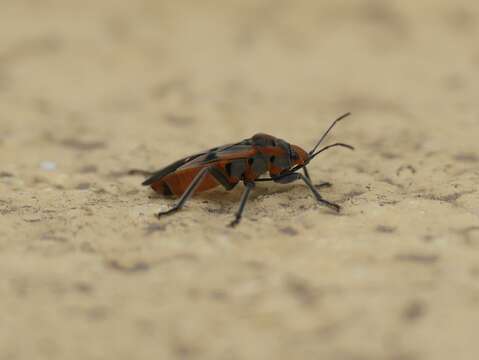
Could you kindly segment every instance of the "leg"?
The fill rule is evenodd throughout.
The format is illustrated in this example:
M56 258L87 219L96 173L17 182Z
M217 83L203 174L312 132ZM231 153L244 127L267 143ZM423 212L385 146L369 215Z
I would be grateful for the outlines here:
M328 188L332 186L332 184L328 182L323 182L314 186L316 187L314 188L319 189L324 188Z
M331 187L332 185L332 184L328 182L324 182L314 186L318 189L325 187L323 188ZM306 166L304 166L303 169L304 175L307 179L311 181L310 174L309 176L309 171L308 171Z
M224 175L222 171L214 167L211 167L209 171L212 176L228 191L233 189L236 185L238 183L233 183L233 184L229 182L227 177Z
M300 174L299 174L301 178L310 189L312 191L318 202L323 204L329 207L337 212L340 212L341 207L337 204L328 201L322 198L319 192L318 191L311 182L310 180Z
M157 214L158 217L174 213L182 208L186 202L192 195L201 182L209 171L209 168L203 168L196 176L182 195L179 200L177 204L172 207L171 209L161 212Z
M286 184L295 181L299 179L302 179L312 192L318 202L329 207L338 212L340 211L340 206L323 199L318 191L307 177L300 173L293 173L289 175L279 179L276 182L283 184Z
M250 193L253 188L255 187L255 183L253 182L246 182L245 185L245 189L241 197L240 204L239 208L235 215L235 219L229 224L230 227L234 227L239 224L240 221L247 201Z
M306 167L305 165L303 168L304 176L310 180L311 180L309 173L309 172Z
M147 177L147 176L151 176L153 173L154 172L138 169L130 169L127 174L130 175L141 175Z

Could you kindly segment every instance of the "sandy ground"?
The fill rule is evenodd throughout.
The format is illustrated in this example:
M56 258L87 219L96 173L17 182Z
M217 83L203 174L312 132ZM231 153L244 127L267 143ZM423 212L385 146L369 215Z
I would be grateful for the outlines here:
M235 1L127 1L3 0L0 17L0 359L258 359L405 360L478 359L479 310L479 110L479 5L473 1ZM327 140L353 143L358 151L330 150L309 168L316 183L327 180L335 184L322 195L343 205L342 215L316 205L304 184L257 186L241 225L233 230L226 227L238 205L241 189L228 193L220 189L195 197L181 214L158 222L153 213L174 203L139 185L143 178L126 174L130 168L157 169L187 154L266 131L309 149L335 117L347 111L354 112Z

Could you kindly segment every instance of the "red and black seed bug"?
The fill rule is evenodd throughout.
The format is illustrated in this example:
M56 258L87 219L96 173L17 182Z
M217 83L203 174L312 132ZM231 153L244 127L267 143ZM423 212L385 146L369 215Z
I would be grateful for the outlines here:
M194 194L208 190L221 185L227 190L233 189L239 182L243 182L245 187L236 216L229 226L236 226L240 221L248 198L257 181L272 181L282 184L286 184L301 179L312 192L318 202L340 212L340 206L324 199L312 183L306 167L315 156L330 148L338 146L355 149L351 146L343 143L335 143L316 150L335 124L351 113L346 113L333 122L311 151L307 152L297 145L292 145L285 141L270 135L260 133L240 142L213 148L207 151L188 156L173 163L156 172L150 174L151 176L143 182L143 185L149 185L156 191L164 195L174 195L179 197L177 204L167 211L159 212L158 216L171 214L181 209L189 198ZM269 178L260 178L269 171ZM330 186L329 182L319 185ZM298 172L301 168L304 174Z

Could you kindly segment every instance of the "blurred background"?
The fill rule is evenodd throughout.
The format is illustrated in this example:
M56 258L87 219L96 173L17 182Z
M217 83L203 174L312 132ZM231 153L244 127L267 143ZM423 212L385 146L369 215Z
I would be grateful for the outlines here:
M479 4L467 0L379 1L253 1L1 0L0 5L0 269L5 282L0 291L0 359L149 359L384 359L405 360L476 359L479 294L478 228L479 118L477 103L479 76ZM162 206L173 204L140 187L141 177L127 175L130 168L155 170L186 154L267 132L309 149L335 117L349 111L354 114L335 129L328 141L343 141L358 147L355 153L334 149L311 166L315 181L333 181L334 187L323 196L342 205L345 213L337 217L316 206L301 184L282 187L260 186L248 208L244 223L235 231L226 230L241 193L218 190L195 199L180 216L158 223L152 215Z

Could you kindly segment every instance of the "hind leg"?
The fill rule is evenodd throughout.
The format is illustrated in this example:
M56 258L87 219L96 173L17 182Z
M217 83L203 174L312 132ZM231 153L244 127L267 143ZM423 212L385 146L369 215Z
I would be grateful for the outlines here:
M168 210L160 212L156 215L159 217L165 215L169 215L174 213L181 209L184 205L189 199L209 171L209 168L203 168L195 177L183 194L181 196L177 204Z

